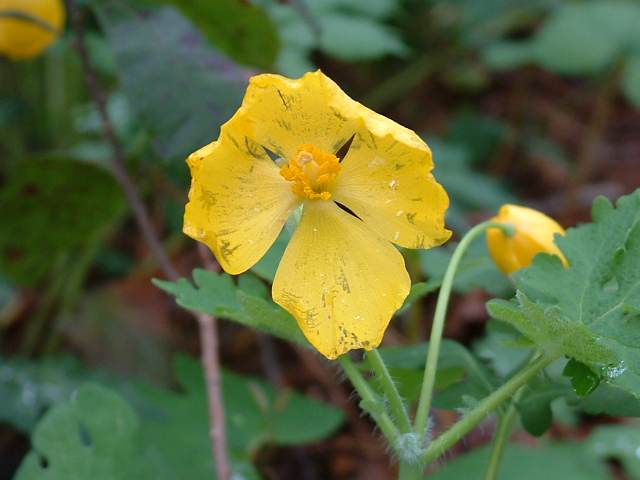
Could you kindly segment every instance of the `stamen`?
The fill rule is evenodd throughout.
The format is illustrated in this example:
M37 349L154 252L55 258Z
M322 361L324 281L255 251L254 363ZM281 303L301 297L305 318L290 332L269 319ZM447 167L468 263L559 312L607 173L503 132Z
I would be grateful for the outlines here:
M325 152L310 144L306 144L299 147L295 157L290 161L288 165L283 166L280 173L286 180L293 182L292 187L292 191L296 194L309 199L322 199L326 200L330 198L331 194L328 189L339 173L341 168L338 158L334 155Z

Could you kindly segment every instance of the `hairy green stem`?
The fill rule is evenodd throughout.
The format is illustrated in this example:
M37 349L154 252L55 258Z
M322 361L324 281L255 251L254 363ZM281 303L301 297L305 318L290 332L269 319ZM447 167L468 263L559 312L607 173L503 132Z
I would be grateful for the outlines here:
M431 443L428 447L418 458L426 464L431 463L450 448L491 413L506 401L521 387L558 357L543 354L510 379L492 394L484 399L474 408L466 414L451 428Z
M480 224L471 229L460 241L452 256L444 276L435 311L429 344L428 356L426 362L422 386L417 409L414 431L419 434L424 439L428 428L428 418L435 381L440 346L444 328L446 314L456 271L468 247L474 239L490 228L499 228L508 235L512 234L512 226L498 222L487 221Z
M403 401L389 372L387 367L380 354L377 350L371 350L366 353L367 358L371 364L374 371L377 375L390 407L401 433L408 433L412 431L412 426Z
M348 355L343 355L338 358L338 361L362 400L361 404L361 408L365 409L372 417L393 448L395 449L400 432L387 412L379 397L372 389Z
M484 480L497 480L498 473L500 465L510 438L513 426L518 416L518 411L515 405L524 392L525 387L523 385L514 395L506 412L499 416L498 425L493 440L484 476Z

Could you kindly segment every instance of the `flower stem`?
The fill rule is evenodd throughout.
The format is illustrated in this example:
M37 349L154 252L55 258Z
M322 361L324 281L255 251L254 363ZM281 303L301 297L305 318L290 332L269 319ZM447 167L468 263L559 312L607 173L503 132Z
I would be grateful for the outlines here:
M524 392L525 387L523 385L514 395L507 410L499 417L498 424L493 440L488 462L485 471L484 480L497 480L498 471L507 445L510 438L513 425L518 416L518 412L515 405Z
M366 353L367 358L371 364L373 369L377 375L390 407L401 433L409 433L412 429L411 423L402 399L390 374L387 367L378 351L374 349Z
M343 355L338 358L338 361L362 400L360 404L361 408L369 413L387 439L391 446L395 449L400 432L388 414L378 395L372 389L348 355Z
M437 301L431 333L428 353L415 421L414 430L421 438L425 438L428 426L428 419L435 380L440 346L444 328L446 314L456 271L468 247L474 239L490 228L499 228L507 234L513 232L511 227L499 222L487 221L475 226L461 239L452 256L444 276L441 289Z
M487 397L468 413L463 416L455 425L439 437L420 455L419 460L427 464L432 462L444 453L456 443L473 428L504 402L527 382L553 361L557 358L554 356L543 354L528 365L509 380L491 395Z
M220 480L232 480L232 470L229 460L229 455L226 438L226 425L224 405L222 395L222 379L219 358L219 343L217 329L217 321L216 317L202 313L195 313L199 324L201 348L201 361L204 367L209 403L210 434L213 445L213 453L215 461L217 477Z

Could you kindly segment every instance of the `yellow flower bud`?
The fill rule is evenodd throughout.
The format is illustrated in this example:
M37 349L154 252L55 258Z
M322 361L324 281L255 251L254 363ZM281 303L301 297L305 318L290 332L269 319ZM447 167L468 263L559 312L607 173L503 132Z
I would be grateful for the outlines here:
M530 208L512 205L504 205L500 210L498 216L494 217L491 221L513 224L515 230L513 236L507 236L498 228L487 229L487 241L490 254L500 270L507 274L513 273L521 268L529 266L536 255L541 252L558 255L566 266L568 266L568 262L557 246L554 241L554 233L565 235L565 230L555 220L536 210Z
M0 54L14 60L30 59L38 56L56 40L63 28L65 20L65 9L61 0L0 0Z

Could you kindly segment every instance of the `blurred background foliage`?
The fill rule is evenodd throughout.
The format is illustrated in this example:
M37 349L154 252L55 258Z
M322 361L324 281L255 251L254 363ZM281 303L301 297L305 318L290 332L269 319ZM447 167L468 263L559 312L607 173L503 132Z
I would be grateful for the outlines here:
M557 218L566 228L588 220L591 202L598 194L614 199L640 186L640 0L565 0L225 0L77 0L91 64L97 73L110 121L125 158L167 252L185 278L201 263L194 244L180 233L189 177L184 158L218 136L220 126L238 109L249 77L264 70L294 77L319 68L339 83L351 97L420 133L434 151L436 177L451 195L448 223L457 236L507 203L529 204ZM195 322L150 282L163 276L138 229L112 167L113 154L76 50L77 32L68 24L58 41L40 57L19 61L0 59L0 479L10 479L29 448L29 435L45 450L47 433L84 416L84 398L138 426L114 438L109 424L86 424L92 436L112 446L120 442L140 442L146 449L122 460L122 478L161 478L154 468L171 478L212 478L208 448L204 394L197 363L185 356L199 353ZM235 372L224 374L233 458L245 478L394 478L370 423L348 403L349 387L339 384L333 370L309 352L233 324L221 324L223 364ZM488 324L484 302L494 295L509 296L513 287L490 262L485 247L477 244L468 255L457 283L447 333L490 370L504 376L520 360L503 342L516 339L506 327ZM542 478L640 478L628 448L639 443L637 424L593 428L597 423L617 423L609 417L580 417L556 392L545 405L555 413L554 437L573 458L591 458L598 466L559 476L561 460L535 464ZM452 249L405 253L416 286L405 309L386 334L387 345L419 344L426 339L436 289ZM232 292L222 316L252 320L239 311L263 312L268 298L264 284L248 280L252 293L238 306L231 280L200 277ZM460 408L470 393L453 391L461 366L445 364L437 425L452 423L450 408ZM253 271L268 282L272 278L282 242ZM477 470L478 452L456 466L457 479ZM38 478L38 460L31 453L19 478ZM415 366L397 365L394 374L415 384ZM504 478L519 478L515 472L526 460L507 462ZM468 446L482 445L487 438L480 431L469 436ZM601 440L578 443L572 439L592 433ZM56 405L56 415L39 425L44 412ZM150 459L145 472L138 466L141 456ZM556 447L544 442L545 459ZM74 404L67 400L83 384ZM545 411L530 414L549 419Z

